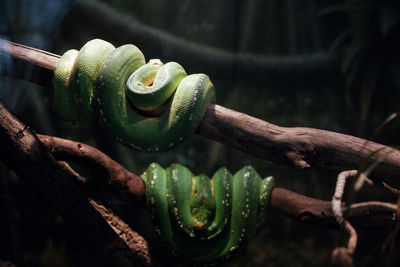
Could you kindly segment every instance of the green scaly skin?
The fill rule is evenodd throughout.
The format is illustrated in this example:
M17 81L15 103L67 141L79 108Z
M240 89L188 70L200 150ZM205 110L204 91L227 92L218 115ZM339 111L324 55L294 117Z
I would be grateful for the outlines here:
M96 110L103 124L116 139L126 145L138 150L152 152L169 150L179 145L195 131L200 123L209 104L215 100L215 90L208 76L204 74L187 75L183 68L178 63L172 62L159 66L152 64L145 64L145 57L135 45L124 45L115 49L112 45L103 40L95 39L85 44L80 51L74 50L67 51L60 59L56 69L53 81L54 95L53 100L55 108L60 117L67 121L75 124L90 121L94 117ZM156 108L169 100L167 110L160 117L148 117L138 114L135 109L148 110Z
M146 185L146 191L147 201L156 231L173 253L193 262L204 263L211 263L227 258L234 252L247 243L249 239L256 232L256 227L262 224L265 220L265 213L269 200L271 191L275 184L272 176L262 179L251 166L246 166L233 175L225 168L219 169L210 179L204 175L195 176L184 166L177 164L173 164L165 170L156 163L152 163L142 175Z

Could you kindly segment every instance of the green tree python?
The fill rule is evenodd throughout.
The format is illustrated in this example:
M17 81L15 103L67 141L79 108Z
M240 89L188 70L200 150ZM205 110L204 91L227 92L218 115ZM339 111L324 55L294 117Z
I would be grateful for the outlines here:
M152 152L169 150L179 145L197 129L210 102L215 101L215 89L208 76L204 74L197 74L187 75L184 69L178 63L170 62L164 65L151 63L145 64L145 57L136 46L129 44L116 48L108 42L98 39L94 39L85 44L80 50L69 50L60 59L54 74L53 85L53 101L55 109L61 118L72 123L80 123L89 121L94 118L97 111L103 125L119 142L138 150ZM167 110L160 117L145 117L137 110L149 110L161 105L170 98Z
M120 142L135 149L152 152L169 150L180 144L194 132L200 123L209 103L215 101L214 87L206 74L187 75L183 67L173 61L163 65L159 60L151 60L146 65L144 56L136 46L128 44L116 48L106 41L95 39L87 43L79 50L68 50L60 59L54 74L53 85L53 101L56 111L62 119L75 124L90 121L97 114L105 128ZM147 203L157 232L172 252L188 260L203 263L209 263L228 257L253 235L257 226L263 223L270 193L274 185L273 177L262 179L251 166L246 166L233 175L225 168L221 168L210 178L204 175L195 176L184 166L175 163L165 169L154 163L141 175L145 182ZM167 102L167 110L159 117L147 117L139 110L145 111L154 109Z
M247 243L249 239L255 232L258 226L265 221L266 210L274 183L273 177L261 178L254 168L246 166L233 175L225 168L221 168L210 178L202 174L195 177L190 170L179 164L173 164L166 169L153 162L142 175L146 185L146 192L147 204L150 209L150 215L155 226L156 231L163 241L173 252L181 257L194 262L209 263L228 258L234 252Z

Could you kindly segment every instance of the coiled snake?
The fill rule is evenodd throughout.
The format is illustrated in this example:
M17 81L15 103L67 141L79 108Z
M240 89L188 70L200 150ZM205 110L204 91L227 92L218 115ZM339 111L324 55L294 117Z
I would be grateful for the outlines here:
M187 75L184 69L178 63L172 62L162 65L157 60L145 64L144 56L135 45L124 45L117 48L103 40L95 39L85 44L80 50L69 50L60 59L56 69L53 81L54 95L54 105L58 113L64 120L74 123L84 122L93 119L97 113L102 123L118 141L135 149L153 152L170 150L180 144L195 131L200 123L209 103L215 100L214 87L206 74ZM146 193L147 201L157 232L173 252L189 260L206 263L215 261L228 256L242 244L248 243L248 239L265 219L265 212L274 182L272 177L262 179L251 166L244 167L233 176L225 167L217 171L210 179L204 175L195 176L184 166L175 163L165 170L154 162L148 168L142 176L146 184ZM146 117L137 110L151 110L167 102L167 110L160 117Z
M85 44L80 51L74 50L67 51L61 58L56 69L53 81L54 95L54 105L58 113L64 120L74 123L84 122L93 119L96 109L104 126L118 141L135 149L152 152L169 150L180 144L195 131L200 123L209 103L215 100L215 94L214 87L206 74L195 74L187 76L185 70L177 63L173 62L160 66L151 64L145 64L144 56L136 46L128 44L116 48L106 41L95 39ZM131 105L135 105L139 109L145 110L155 108L163 103L173 95L166 111L159 118L141 116Z
M164 169L154 162L148 168L142 176L146 183L146 189L147 201L156 231L172 251L184 258L192 261L207 263L226 258L240 247L248 242L248 238L254 234L258 226L264 222L266 210L271 191L274 185L274 179L270 177L262 179L251 166L244 167L233 176L226 168L219 169L210 179L204 175L195 176L184 166L177 164L172 164L169 168Z

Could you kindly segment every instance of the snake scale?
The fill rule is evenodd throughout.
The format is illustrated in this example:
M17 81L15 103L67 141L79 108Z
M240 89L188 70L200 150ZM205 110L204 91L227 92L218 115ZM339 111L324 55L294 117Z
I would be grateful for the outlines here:
M179 145L193 133L199 125L209 104L215 100L215 89L208 76L204 74L187 75L182 66L175 62L163 64L158 60L151 60L146 64L144 56L136 46L129 44L116 48L108 42L98 39L94 39L85 44L80 50L68 50L60 59L54 74L53 85L53 102L58 115L64 120L76 124L92 120L97 115L104 126L120 142L135 149L148 152L167 151ZM196 176L187 168L176 163L165 169L153 162L142 175L145 182L147 203L157 232L172 252L190 261L202 263L214 262L228 257L241 246L246 244L257 228L265 219L265 214L271 191L274 186L274 180L271 176L264 179L250 166L246 166L233 175L225 168L221 168L210 178L202 174ZM142 111L153 110L161 105L167 105L165 112L157 117L144 116Z

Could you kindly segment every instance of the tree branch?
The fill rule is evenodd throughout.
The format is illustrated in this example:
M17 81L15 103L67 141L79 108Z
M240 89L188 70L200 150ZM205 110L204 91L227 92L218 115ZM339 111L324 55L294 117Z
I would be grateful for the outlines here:
M86 144L69 140L43 135L37 135L39 138L57 160L66 160L100 170L105 173L106 179L106 183L119 190L115 192L133 204L137 204L140 200L144 205L145 187L141 178L130 172L97 149ZM331 202L319 200L301 195L282 188L276 187L271 194L271 206L302 223L319 225L336 229L337 225L331 207ZM395 209L391 206L384 207L376 206L374 212L380 216L371 216L371 211L367 209L361 211L357 209L354 213L350 208L346 213L346 218L352 221L357 221L357 225L390 225L394 224L393 217L393 213ZM121 179L125 174L126 178Z
M400 152L393 148L363 139L343 134L311 128L297 127L281 127L233 110L214 104L210 104L198 129L197 133L222 143L263 159L297 168L301 170L313 169L322 170L331 170L339 172L350 169L358 169L361 164L373 154L375 155L369 159L369 163L381 161L368 177L383 182L391 187L400 189ZM59 56L40 50L5 41L0 39L0 53L10 53L13 57L25 60L54 71L58 62ZM50 86L52 80L46 75L41 83ZM33 77L36 81L38 77Z
M133 203L137 202L143 204L146 196L145 185L141 178L127 170L122 166L94 147L81 143L55 137L43 135L37 135L40 140L47 148L52 155L59 161L71 161L88 167L97 169L101 175L105 177L105 182L112 187L114 192L124 199L132 202ZM92 181L96 183L97 181Z

